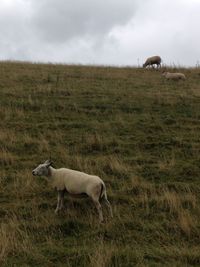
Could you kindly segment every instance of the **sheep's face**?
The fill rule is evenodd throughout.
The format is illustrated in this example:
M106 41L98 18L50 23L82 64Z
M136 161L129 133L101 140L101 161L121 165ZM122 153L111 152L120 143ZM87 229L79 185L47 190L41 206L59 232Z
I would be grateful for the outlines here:
M165 77L167 73L168 72L163 72L162 75L163 76Z
M47 162L47 160L45 163L38 165L39 166L35 168L32 172L33 175L36 176L48 176L49 172L49 167L51 164L51 162Z

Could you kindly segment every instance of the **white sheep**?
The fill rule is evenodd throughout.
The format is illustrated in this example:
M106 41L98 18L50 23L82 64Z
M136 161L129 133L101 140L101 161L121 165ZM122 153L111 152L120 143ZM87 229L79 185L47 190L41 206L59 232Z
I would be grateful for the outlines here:
M161 75L163 76L168 80L185 80L186 78L184 74L182 73L175 73L165 72Z
M156 67L160 67L161 65L161 60L160 56L154 56L147 58L144 64L143 63L143 67L151 66L154 67L154 64L158 66Z
M53 187L57 190L58 194L57 206L54 213L56 213L63 208L64 196L65 192L73 196L77 196L86 195L90 197L94 203L98 211L99 217L100 222L103 222L103 217L102 210L100 202L101 199L104 199L110 211L111 217L113 217L112 208L107 198L106 188L104 183L98 176L90 175L78 171L65 168L56 169L51 166L52 163L49 159L42 164L38 165L32 172L33 175L38 176L44 176L49 177L52 183Z

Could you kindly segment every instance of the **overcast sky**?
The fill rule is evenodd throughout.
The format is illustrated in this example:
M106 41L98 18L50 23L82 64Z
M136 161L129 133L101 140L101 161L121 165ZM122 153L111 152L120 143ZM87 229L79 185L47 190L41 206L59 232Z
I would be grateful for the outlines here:
M66 63L115 65L119 66L124 65L141 65L148 56L156 55L160 55L165 64L172 64L188 66L195 66L200 60L200 0L88 0L0 0L0 60L21 60L38 62L47 62Z

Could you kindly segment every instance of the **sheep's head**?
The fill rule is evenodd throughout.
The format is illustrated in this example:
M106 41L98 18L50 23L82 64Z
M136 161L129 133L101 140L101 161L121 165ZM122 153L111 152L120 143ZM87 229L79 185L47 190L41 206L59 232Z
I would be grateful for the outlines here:
M33 175L36 176L48 176L49 174L49 166L53 163L49 160L45 161L43 164L39 164L32 172Z
M166 76L168 72L167 72L163 70L162 75L163 76L165 77Z

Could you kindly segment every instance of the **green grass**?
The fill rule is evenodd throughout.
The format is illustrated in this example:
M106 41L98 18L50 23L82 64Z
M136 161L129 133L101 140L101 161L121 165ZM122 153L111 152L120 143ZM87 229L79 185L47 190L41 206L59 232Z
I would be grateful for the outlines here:
M93 267L112 266L200 266L200 260L200 180L200 69L178 69L186 74L187 80L176 82L164 80L160 71L147 70L134 68L124 68L53 65L7 62L0 62L0 69L0 203L0 265L4 267L20 266L89 266ZM99 226L97 213L89 199L76 200L65 197L65 210L56 216L54 212L57 194L43 177L32 177L31 170L51 156L56 167L66 167L98 175L105 181L114 212L114 218L110 219L108 210L103 205L103 212L105 216L105 223Z

